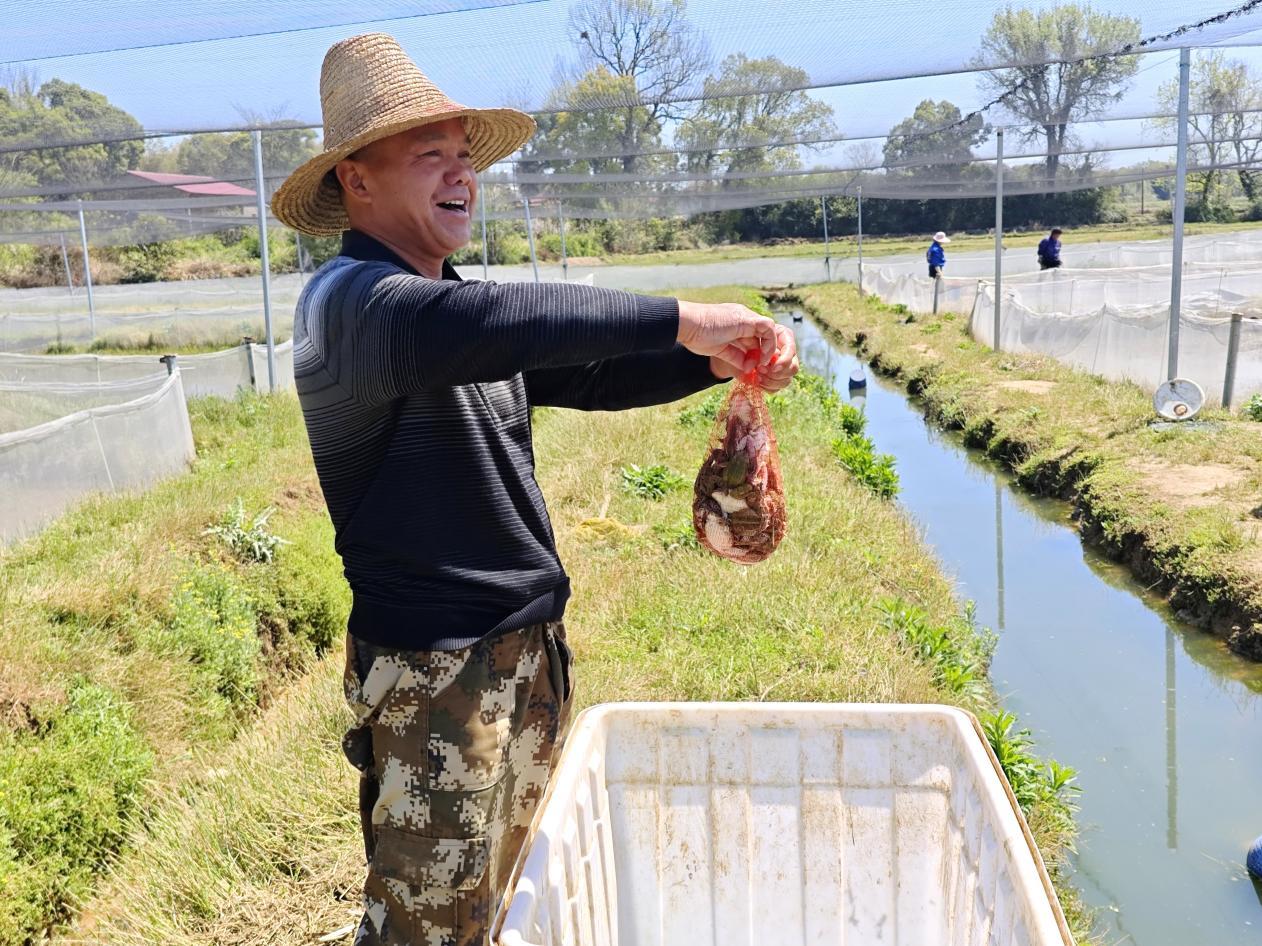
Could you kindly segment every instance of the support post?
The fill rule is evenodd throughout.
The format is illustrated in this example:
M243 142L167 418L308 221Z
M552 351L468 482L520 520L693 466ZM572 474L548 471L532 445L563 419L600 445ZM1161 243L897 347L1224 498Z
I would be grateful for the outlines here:
M483 280L488 282L488 235L485 202L480 192L478 198L481 220L482 242L482 258Z
M255 175L262 281L265 333L266 339L269 392L276 392L275 350L270 301L270 277L267 223L267 204L263 172L261 131L255 128L252 132L255 170Z
M158 360L164 364L167 370L168 376L174 374L178 357L174 352L163 356Z
M863 279L863 239L862 216L862 186L857 187L857 233L858 255L858 282L860 295L864 296Z
M557 207L558 220L561 244L561 248L563 275L563 280L568 282L568 262L565 227L562 201L558 198Z
M1232 313L1231 318L1222 401L1222 407L1226 410L1230 410L1233 397L1238 353L1243 317L1241 313Z
M830 253L827 204L825 195L821 195L820 201L822 214L825 257L826 280L831 282Z
M534 275L535 284L539 282L539 275L537 259L533 234L533 230L528 198L523 197L523 204L525 211L525 217L529 248Z
M90 333L94 341L96 337L95 318L93 288L90 270L90 260L85 218L82 200L78 200L78 213L83 259L84 284L86 288L89 313Z
M59 234L64 269L67 279L68 290L73 294L73 282L64 233Z
M253 349L254 337L248 336L242 336L242 345L244 350L248 368L249 378L251 391L257 391L257 382L253 356Z
M1001 326L1003 210L1004 132L1000 127L997 132L996 196L995 215L995 257L993 330L992 349L997 352L1001 350L1000 340Z
M932 307L932 314L937 314L938 312L940 284L942 278L940 272L934 279Z
M1190 48L1180 48L1177 149L1174 206L1172 212L1174 231L1171 282L1171 296L1168 336L1167 378L1177 378L1183 258L1184 216L1185 212L1190 71Z

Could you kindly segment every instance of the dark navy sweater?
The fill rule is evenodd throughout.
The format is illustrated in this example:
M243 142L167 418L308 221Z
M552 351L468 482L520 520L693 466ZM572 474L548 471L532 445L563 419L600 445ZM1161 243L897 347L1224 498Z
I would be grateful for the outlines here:
M346 232L340 255L316 271L298 301L294 333L296 382L317 470L354 600L348 628L355 636L384 646L418 650L460 650L484 636L562 617L569 592L542 495L535 479L529 407L546 405L592 410L614 410L671 401L716 383L707 360L677 345L677 301L571 284L465 282L445 263L442 281L423 277L381 243L356 231Z

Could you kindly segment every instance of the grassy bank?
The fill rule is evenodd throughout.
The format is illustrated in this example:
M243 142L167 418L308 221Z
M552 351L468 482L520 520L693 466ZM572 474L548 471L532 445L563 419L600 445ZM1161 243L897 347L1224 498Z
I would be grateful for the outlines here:
M864 436L821 385L806 383L772 400L789 505L789 534L771 560L752 569L728 564L699 549L690 527L691 478L701 459L717 399L702 393L682 404L610 415L541 410L534 417L538 472L575 591L567 620L577 659L578 704L630 699L917 701L949 702L985 713L993 707L985 672L990 643L972 624L913 526L869 478L842 463L835 444ZM362 853L354 811L355 781L337 746L346 718L340 692L340 664L332 657L278 701L258 726L224 751L197 755L194 764L216 774L161 806L69 941L112 944L302 944L351 924L357 905ZM991 737L1008 763L1046 856L1057 865L1072 837L1065 787L1050 768L1037 763L1010 719L994 717ZM1068 891L1065 899L1080 930L1086 923ZM754 299L731 290L714 290L718 297Z
M344 626L347 601L295 399L247 397L234 402L206 399L189 404L199 457L190 471L141 495L92 498L31 540L0 551L0 944L17 944L37 940L49 926L67 917L117 856L137 824L209 776L207 760L245 730L287 684L315 664ZM278 507L268 520L256 524L255 515L270 506ZM276 548L268 538L276 533L289 542Z
M944 428L962 430L965 440L1008 465L1027 489L1071 500L1084 537L1118 560L1127 563L1142 582L1165 592L1179 617L1223 636L1237 653L1262 660L1262 526L1257 498L1262 487L1262 425L1218 410L1205 411L1205 424L1160 430L1148 427L1153 416L1148 394L1133 384L1107 382L1042 356L994 353L970 339L963 316L914 316L860 296L852 285L806 287L798 293L809 310L883 373L896 378L921 399L930 418Z

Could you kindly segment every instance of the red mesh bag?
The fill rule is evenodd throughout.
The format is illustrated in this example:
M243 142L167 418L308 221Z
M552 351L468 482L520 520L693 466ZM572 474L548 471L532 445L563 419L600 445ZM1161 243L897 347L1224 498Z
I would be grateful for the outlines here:
M786 532L785 503L777 445L764 395L757 384L735 380L712 428L709 450L694 484L693 522L698 541L717 555L743 565L764 561L776 548Z

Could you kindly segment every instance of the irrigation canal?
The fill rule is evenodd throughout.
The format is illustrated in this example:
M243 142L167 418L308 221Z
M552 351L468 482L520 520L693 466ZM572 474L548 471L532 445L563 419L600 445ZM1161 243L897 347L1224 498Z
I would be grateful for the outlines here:
M1097 912L1107 943L1137 946L1231 946L1262 943L1262 893L1248 878L1242 863L1248 842L1262 832L1262 667L1233 656L1217 638L1177 622L1162 601L1139 586L1125 569L1083 546L1064 501L1031 498L1016 487L1011 476L951 435L932 428L905 392L868 373L865 403L869 433L879 451L895 455L900 484L898 500L919 525L963 598L975 601L978 622L1000 633L990 675L1004 705L1033 732L1039 751L1079 770L1081 839L1073 877ZM847 397L847 379L860 360L835 345L808 319L793 322L791 309L782 309L776 318L794 327L804 368L827 377Z

